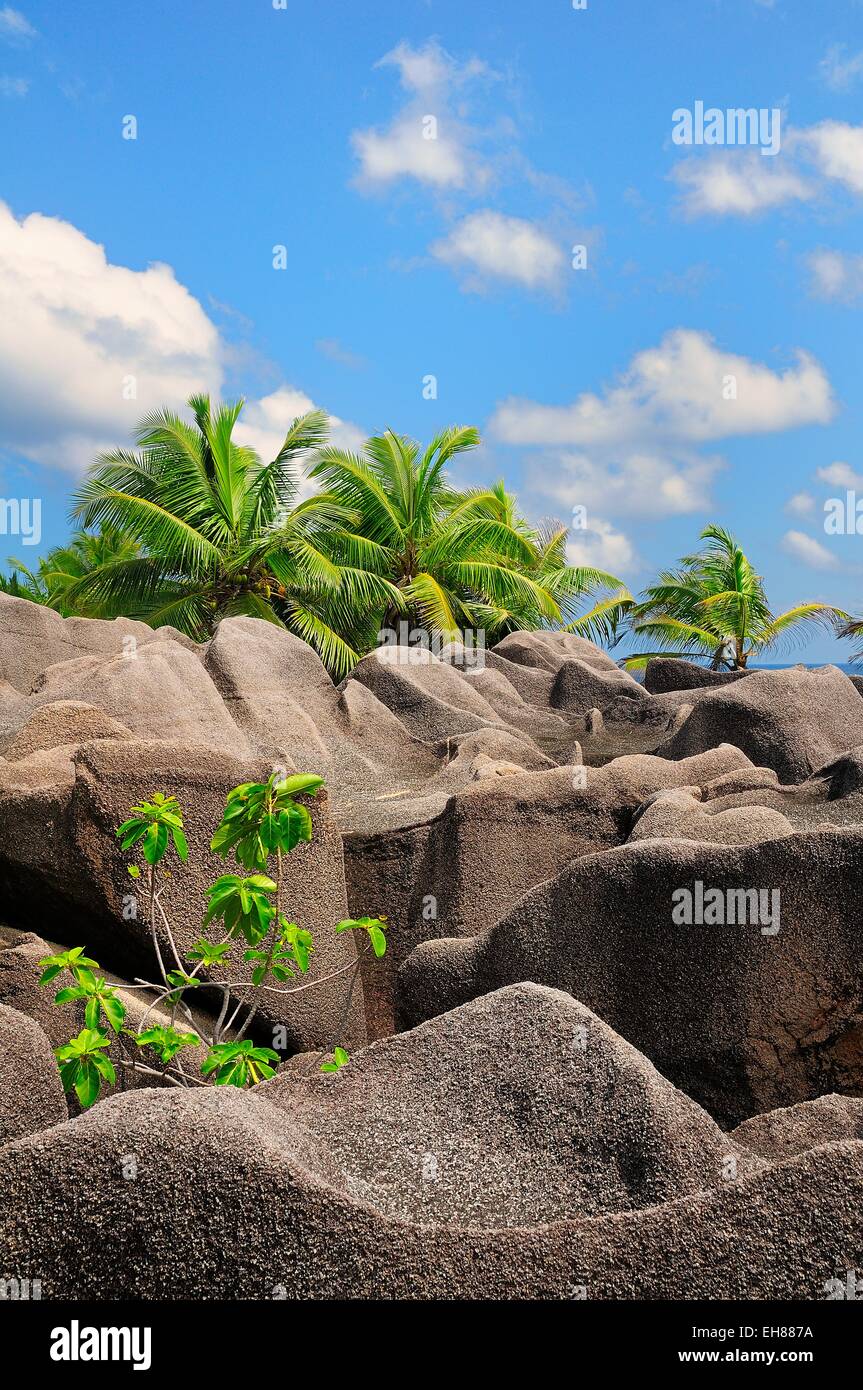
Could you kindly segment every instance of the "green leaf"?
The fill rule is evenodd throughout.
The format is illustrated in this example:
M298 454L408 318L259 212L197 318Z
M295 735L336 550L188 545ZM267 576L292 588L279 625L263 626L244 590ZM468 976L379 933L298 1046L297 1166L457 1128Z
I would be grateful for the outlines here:
M188 844L183 830L178 826L171 824L171 832L174 845L179 858L184 862L188 859Z
M94 1053L92 1057L92 1064L103 1077L112 1085L116 1083L116 1072L113 1064L109 1058L103 1053Z
M84 1058L78 1064L78 1069L74 1084L76 1093L82 1108L87 1109L97 1100L101 1087L100 1075L92 1059Z
M323 1072L334 1072L338 1071L348 1063L350 1059L349 1055L346 1050L340 1047L336 1047L332 1053L333 1061L321 1064L320 1070Z
M86 991L78 986L73 987L67 987L58 991L54 998L54 1003L58 1005L68 1002L76 1001L86 997Z
M121 1000L113 995L103 995L101 1001L103 1010L114 1032L119 1032L123 1025L127 1011L125 1006Z

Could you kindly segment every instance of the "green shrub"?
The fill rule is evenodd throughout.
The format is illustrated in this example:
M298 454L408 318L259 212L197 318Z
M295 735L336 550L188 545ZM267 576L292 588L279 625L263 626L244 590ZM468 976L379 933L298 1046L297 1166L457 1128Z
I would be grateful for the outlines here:
M103 1084L116 1085L116 1068L107 1051L118 1043L116 1062L120 1067L155 1075L174 1086L229 1085L246 1088L272 1076L280 1057L274 1049L257 1045L246 1036L256 1016L261 992L289 995L323 981L291 986L288 982L307 973L315 947L311 932L286 918L281 903L284 857L313 836L309 806L296 798L314 796L323 783L322 777L304 774L287 777L277 771L264 783L244 783L231 791L210 848L225 857L232 854L244 874L225 873L208 888L201 929L217 927L216 941L202 935L181 957L162 898L172 876L163 863L172 851L182 866L190 854L177 798L159 793L131 808L130 817L116 831L123 851L136 850L145 862L128 864L130 876L143 880L146 892L147 919L160 979L127 987L149 991L152 997L136 1031L125 1027L126 1006L81 946L43 959L40 984L47 985L65 971L73 983L58 990L54 1003L83 1005L84 1029L55 1051L65 1092L74 1091L83 1109L99 1098ZM382 956L386 949L386 920L363 916L336 923L335 933L358 932L366 938L357 956L325 978L349 974L341 1026L346 1019L364 953ZM198 990L218 992L211 1031L203 1037L191 1014L187 996ZM332 1059L321 1064L324 1072L337 1071L350 1061L348 1054L334 1037ZM240 953L248 966L248 980L228 982L226 968ZM166 963L158 928L160 923L172 957ZM180 1015L195 1031L177 1028ZM160 1007L171 1014L168 1022L154 1012ZM135 1044L129 1056L122 1040Z

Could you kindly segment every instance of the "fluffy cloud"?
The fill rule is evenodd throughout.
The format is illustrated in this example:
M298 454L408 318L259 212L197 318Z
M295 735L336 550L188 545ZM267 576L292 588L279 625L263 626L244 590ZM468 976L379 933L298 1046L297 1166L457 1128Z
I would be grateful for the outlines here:
M518 126L512 115L488 103L489 89L502 78L478 57L460 63L433 39L418 48L402 42L375 65L397 70L404 98L389 124L352 131L351 143L359 163L354 185L364 192L381 192L407 180L436 195L437 210L444 215L448 231L429 247L430 258L452 268L465 292L484 292L493 281L544 291L561 289L566 258L561 244L550 235L545 225L566 226L567 245L577 235L587 240L587 232L573 233L572 216L583 201L564 179L537 170L518 147ZM544 210L533 220L507 215L490 207L467 213L467 206L479 196L490 200L505 185L517 185L528 213L539 206ZM428 261L415 257L401 263L411 269Z
M529 460L525 466L525 475L532 492L551 500L566 513L576 506L584 506L591 515L597 506L613 510L615 515L654 518L688 514L709 507L712 480L722 465L722 460L691 455L682 458L660 453L649 454L636 449L610 459L603 448L597 448L591 455L553 450Z
M681 328L668 333L657 346L638 353L625 371L600 393L583 392L569 405L551 405L514 397L499 403L487 430L499 442L534 449L523 465L528 488L535 499L551 499L562 514L579 505L608 514L658 518L707 510L711 504L711 485L724 461L704 446L731 436L764 433L829 421L836 410L830 384L820 365L807 354L797 353L794 365L779 373L747 358L720 350L707 334Z
M464 273L464 287L480 291L490 279L496 278L517 283L529 289L552 289L559 284L566 261L562 248L534 223L486 209L472 214L460 221L446 238L434 244L431 249L435 258Z
M810 285L811 292L820 298L849 304L863 295L863 255L845 253L820 247L805 258L811 276Z
M805 492L799 492L790 497L785 505L785 510L794 515L803 517L811 514L815 506L815 499L809 494Z
M433 41L416 50L406 43L400 44L376 64L397 68L407 99L388 127L353 131L350 141L359 160L358 186L370 190L391 184L400 178L409 178L441 190L484 181L487 172L473 149L473 133L456 111L455 95L472 81L490 74L485 64L475 58L461 65Z
M863 488L863 475L857 473L845 462L838 461L818 469L816 475L819 480L832 486L844 487L853 489L858 488Z
M283 386L267 396L247 403L236 427L235 435L239 443L250 445L265 459L273 458L282 444L288 429L295 418L315 408L315 403L306 393L289 386ZM354 452L361 450L367 434L357 426L330 415L329 424L329 443ZM308 495L316 489L304 481L300 495Z
M792 148L798 149L817 166L820 172L826 179L838 181L855 194L863 194L863 126L853 126L844 122L828 120L794 133Z
M0 204L0 412L3 445L33 459L77 470L96 450L127 434L131 423L148 410L167 402L180 403L193 390L220 388L222 351L218 332L194 297L176 279L170 267L157 263L140 272L110 263L103 249L66 221L33 213L19 222L6 205Z
M7 76L0 76L0 96L7 98L20 98L26 96L29 90L30 83L28 79L24 78L14 78Z
M814 538L800 531L792 530L786 532L782 540L783 549L794 558L810 568L821 570L834 570L839 568L839 560L827 547Z
M566 553L568 563L577 566L593 566L623 578L642 567L630 538L607 521L598 517L592 517L588 529L571 531Z
M733 215L753 216L791 201L807 201L815 195L815 188L796 171L779 162L781 156L767 160L756 150L744 150L687 159L676 166L670 175L681 189L680 208L688 217Z
M812 423L828 423L836 411L829 380L815 358L798 350L795 365L780 373L742 356L720 350L706 333L685 329L669 331L658 346L639 352L617 382L600 395L585 391L570 405L550 406L514 397L499 405L490 424L496 437L513 444L563 445L642 448L649 443L691 445L731 436L776 431Z
M177 280L170 266L156 264L139 271L109 262L104 249L66 221L36 213L20 221L0 202L0 446L34 461L78 473L98 451L128 439L135 422L150 410L167 406L179 410L193 390L220 394L229 348L196 298ZM243 418L244 439L266 451L279 445L292 418L313 406L309 397L284 386L264 399L248 403ZM361 441L362 431L336 420L333 438L351 448Z
M784 130L781 151L775 158L764 159L758 150L750 148L723 149L691 156L676 164L669 176L680 188L679 208L686 216L753 216L793 202L811 202L823 194L832 182L858 196L863 194L863 126L827 119L812 126Z

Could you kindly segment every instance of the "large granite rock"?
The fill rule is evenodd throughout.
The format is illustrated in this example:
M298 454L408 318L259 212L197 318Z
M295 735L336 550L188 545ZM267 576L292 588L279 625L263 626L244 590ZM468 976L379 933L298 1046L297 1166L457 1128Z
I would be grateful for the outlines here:
M29 693L36 678L51 665L93 655L110 658L129 655L137 649L154 642L172 641L193 651L198 650L192 641L171 627L153 629L144 623L124 618L109 621L78 618L63 618L55 610L0 593L0 681L4 681L23 694Z
M651 694L662 694L674 691L686 691L705 688L716 689L736 682L752 674L752 669L714 671L707 667L676 658L662 658L649 661L645 670L644 683L645 689Z
M863 1140L863 1098L830 1094L790 1107L767 1112L745 1121L734 1130L731 1137L741 1145L752 1150L766 1159L777 1162L808 1152L824 1144L851 1139Z
M681 788L657 792L639 810L636 821L629 837L630 842L657 838L690 840L742 845L792 834L794 829L787 817L777 810L759 805L726 808L720 801L702 803L700 788Z
M34 1020L0 1003L0 1146L26 1135L45 1130L68 1119L68 1111L58 1069L48 1037Z
M524 979L570 991L648 1057L666 1075L725 1124L736 1124L758 1111L793 1104L831 1090L863 1089L861 949L863 930L856 905L863 864L863 827L804 832L741 847L673 840L643 841L583 857L527 894L494 927L473 938L430 941L418 946L399 969L398 1016L405 1027L509 983ZM697 920L698 886L720 891L726 925ZM741 890L765 890L757 902L735 896ZM687 905L682 890L690 893L690 925L680 921Z
M847 676L832 666L814 672L800 668L772 671L754 671L744 680L708 694L697 701L685 722L662 748L663 756L676 759L700 752L724 742L738 745L756 765L774 769L783 783L801 782L845 752L863 743L863 703Z
M622 844L629 834L633 813L646 797L658 789L707 781L725 771L750 765L744 755L730 746L675 763L647 755L620 758L602 768L568 767L476 780L443 803L422 804L419 816L405 806L401 824L351 832L345 836L346 871L351 911L370 910L387 915L391 923L387 957L365 973L370 1032L374 1037L394 1029L393 974L417 943L444 936L471 936L495 924L529 888L559 873L561 866L584 855Z
M550 694L550 702L553 708L575 715L582 715L594 708L605 710L613 701L623 698L642 703L650 699L643 686L626 672L618 669L608 670L600 668L593 664L579 659L568 659L562 663L555 677Z
M133 1092L100 1103L83 1117L0 1148L0 1265L41 1280L43 1298L147 1299L518 1298L819 1298L841 1260L859 1264L863 1245L863 1144L854 1140L820 1146L801 1158L773 1165L736 1143L581 1004L553 991L522 984L471 1004L406 1036L375 1044L336 1075L304 1079L293 1069L252 1094L222 1090ZM123 1180L121 1161L134 1155L134 1178Z

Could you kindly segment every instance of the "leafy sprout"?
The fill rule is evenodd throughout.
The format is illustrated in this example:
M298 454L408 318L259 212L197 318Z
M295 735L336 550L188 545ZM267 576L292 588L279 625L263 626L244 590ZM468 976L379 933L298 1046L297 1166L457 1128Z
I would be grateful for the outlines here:
M104 1052L110 1045L109 1039L103 1032L87 1027L67 1044L55 1049L55 1054L60 1064L60 1074L64 1092L69 1093L73 1088L83 1109L91 1106L98 1097L103 1079L112 1085L116 1082L115 1068Z
M271 1048L255 1046L249 1039L239 1042L220 1044L211 1048L201 1070L205 1076L213 1075L215 1085L228 1085L243 1087L271 1077L276 1073L273 1063L278 1064L280 1055Z
M233 851L239 864L246 869L264 869L270 853L290 853L299 843L311 841L312 836L312 819L307 807L295 799L299 794L314 795L323 783L323 778L309 774L299 774L289 777L274 772L266 783L244 783L229 794L221 823L211 841L211 849L225 857Z
M320 1069L323 1072L337 1072L349 1062L350 1058L346 1050L341 1047L336 1047L332 1054L332 1061L325 1062L321 1064Z
M364 931L368 934L372 949L376 957L381 958L386 952L386 917L364 917L356 919L346 919L337 924L336 929L337 934L355 930Z
M132 816L117 829L116 834L121 839L121 848L126 851L142 841L142 850L146 861L152 868L162 859L168 847L170 836L177 854L184 863L188 857L188 845L183 829L182 813L176 798L156 792L151 802L145 801L131 808Z
M65 952L46 957L39 961L39 965L44 969L39 981L40 986L50 982L66 968L77 981L81 971L85 969L90 970L99 968L98 962L83 955L84 947L75 947Z
M159 1025L132 1036L138 1048L149 1046L155 1050L161 1062L169 1064L183 1047L200 1046L201 1039L194 1033L181 1033L170 1025Z

